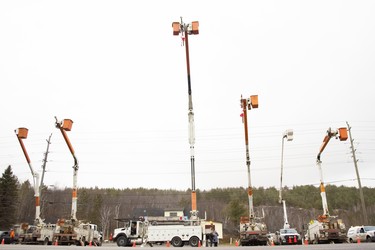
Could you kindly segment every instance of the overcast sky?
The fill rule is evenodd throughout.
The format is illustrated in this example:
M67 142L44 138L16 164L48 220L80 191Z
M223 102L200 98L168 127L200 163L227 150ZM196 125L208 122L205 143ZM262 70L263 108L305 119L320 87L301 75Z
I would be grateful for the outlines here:
M173 36L171 24L182 16L184 22L199 21L200 34L189 38L191 81L196 133L196 188L206 190L219 187L248 187L243 123L241 117L240 96L259 95L259 108L248 111L248 122L252 185L256 187L280 187L280 174L282 135L286 129L294 129L294 140L284 144L284 186L318 184L320 178L315 159L328 128L347 127L346 120L351 126L363 186L375 187L375 117L374 113L375 53L375 1L245 1L206 0L202 1L160 1L148 0L126 1L0 1L0 170L2 174L9 164L20 181L32 180L30 170L14 132L17 127L29 128L28 137L24 142L34 169L40 173L47 144L46 139L52 134L44 184L60 187L72 187L73 158L59 130L55 128L55 115L60 120L68 118L73 120L73 129L67 133L79 160L78 187L131 188L136 187L185 190L191 188L190 155L188 139L188 98L185 50L179 36ZM337 185L358 186L349 141L331 140L321 157L324 181Z

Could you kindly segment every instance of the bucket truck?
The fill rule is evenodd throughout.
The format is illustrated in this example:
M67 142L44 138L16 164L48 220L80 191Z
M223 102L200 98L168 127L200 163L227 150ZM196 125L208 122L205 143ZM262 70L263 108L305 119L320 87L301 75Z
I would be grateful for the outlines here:
M181 247L185 245L189 245L192 247L198 247L203 238L203 228L199 221L183 220L175 220L173 221L166 218L165 219L151 220L142 217L138 219L131 218L119 219L115 219L124 223L124 227L116 228L114 231L112 240L120 247L140 245L144 247L147 243L151 246L155 245L170 244L175 247Z
M77 176L79 167L78 164L78 160L74 150L66 133L66 131L70 131L72 127L73 121L69 119L65 119L59 122L56 116L55 118L56 122L55 124L56 128L60 130L67 145L74 159L73 172L72 204L71 212L71 216L70 220L60 219L58 221L56 229L56 233L54 235L54 241L56 241L60 244L71 245L69 244L82 245L88 245L91 243L97 246L101 246L102 242L102 236L97 230L97 225L88 223L81 221L77 220L76 214L77 210Z
M295 228L290 228L290 223L289 225L288 219L285 200L282 197L282 191L283 185L282 187L283 175L283 160L284 144L284 140L286 137L287 141L293 141L293 130L286 130L282 138L282 144L281 165L280 190L279 191L279 203L282 203L283 207L284 221L283 228L276 232L275 234L275 238L276 242L273 243L278 244L282 244L280 245L289 244L301 244L302 240L300 235Z
M24 223L20 226L21 230L18 240L21 244L51 244L55 227L55 224L46 224L40 216L40 192L42 187L39 183L39 175L33 168L30 159L23 142L22 139L26 139L28 134L28 129L23 127L22 127L15 130L16 135L24 154L30 169L31 173L33 177L33 184L35 200L35 216L34 225L29 225L28 223ZM48 146L47 148L47 154L48 152ZM44 169L43 172L44 175Z
M180 247L185 244L189 244L193 247L197 247L202 239L202 227L198 216L196 192L195 181L195 154L194 150L195 140L194 111L193 113L192 93L190 71L189 48L189 35L195 35L199 34L198 23L197 21L187 24L183 22L181 17L181 22L172 22L173 34L175 37L181 33L182 43L185 47L186 55L187 74L188 84L188 133L190 148L191 178L191 204L190 219L195 222L191 224L186 224L181 221L174 222L161 220L155 221L149 221L142 218L140 219L116 219L123 222L124 222L124 227L114 229L113 240L119 246L129 246L142 244L143 247L146 244L159 244L167 242L171 244L175 247Z
M241 115L244 124L245 134L246 158L247 171L248 181L248 190L249 212L249 216L240 218L240 246L255 245L267 245L268 238L267 237L267 225L263 222L264 216L260 217L255 217L253 203L253 190L251 185L250 164L249 147L248 140L247 117L247 109L258 108L258 95L253 95L249 98L245 99L241 97L241 108L243 109L243 113Z
M328 129L325 137L318 153L317 157L316 162L320 175L320 190L322 201L323 210L323 214L318 216L318 218L310 221L307 228L307 237L309 242L314 244L325 243L343 243L347 241L346 229L345 225L342 220L337 217L339 216L331 216L329 212L323 177L321 165L321 155L329 142L331 138L335 137L340 139L340 141L345 141L348 137L347 129L344 127L336 130Z
M129 219L120 220L125 223L124 227L115 229L113 236L113 241L117 243L118 246L129 246L139 244L150 244L150 245L158 243L169 242L176 247L180 247L185 244L189 244L194 247L198 246L202 239L202 226L198 215L195 179L195 154L194 150L195 142L195 132L191 82L190 70L189 47L189 35L195 35L199 34L199 23L196 21L189 23L184 23L181 17L181 22L172 22L173 34L175 37L181 34L182 44L185 47L186 57L188 88L188 133L190 148L191 178L191 204L190 221L193 223L181 223L185 221L180 221L171 224L171 221L153 221L151 222L143 219L139 220ZM134 231L132 231L131 225L134 225Z

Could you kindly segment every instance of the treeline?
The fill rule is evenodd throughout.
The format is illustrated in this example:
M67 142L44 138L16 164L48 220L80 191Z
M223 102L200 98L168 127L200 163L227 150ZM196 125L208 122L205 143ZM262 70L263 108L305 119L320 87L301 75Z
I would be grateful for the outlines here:
M146 215L156 210L161 211L168 208L190 210L191 206L191 193L189 189L185 191L173 190L146 189L142 188L132 189L103 189L98 188L79 188L78 193L78 205L77 218L97 224L104 232L106 239L117 225L115 218L119 218L139 216L140 211ZM248 198L246 188L242 187L235 188L217 188L209 190L197 190L197 205L201 218L207 217L207 219L223 223L224 233L234 237L238 234L239 217L248 215ZM32 224L35 216L35 203L33 186L28 182L19 183L9 167L5 172L0 180L0 227L9 227L14 224L26 222ZM286 202L290 226L296 227L299 231L303 231L303 226L322 213L322 203L319 186L296 186L292 188L284 187L283 196ZM363 224L363 218L358 189L353 187L327 185L326 190L329 208L331 215L339 215L348 227ZM60 218L70 218L72 198L72 192L70 188L60 189L43 187L41 194L41 218L45 219L45 223L55 223ZM283 207L278 201L278 191L275 187L267 188L259 187L253 189L255 211L257 216L265 215L265 221L270 232L274 232L283 226ZM375 225L375 188L363 188L369 224ZM14 188L9 188L10 179L14 181ZM6 192L13 192L11 198Z

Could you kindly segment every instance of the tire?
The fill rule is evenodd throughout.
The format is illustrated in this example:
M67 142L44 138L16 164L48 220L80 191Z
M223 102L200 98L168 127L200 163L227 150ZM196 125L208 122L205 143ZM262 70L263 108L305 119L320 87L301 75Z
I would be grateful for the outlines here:
M366 242L370 243L371 242L373 241L371 239L368 235L366 238Z
M198 247L200 240L197 236L192 236L189 240L189 245L192 247Z
M317 234L313 235L315 236L313 240L313 244L319 244L319 242Z
M171 244L175 247L181 247L183 242L182 241L180 237L176 236L173 238L172 237Z
M119 236L116 241L117 245L117 246L122 247L128 246L127 245L127 241L128 241L126 236L122 235L123 236Z
M350 243L354 243L353 239L351 237L349 240Z
M49 241L48 237L44 239L43 244L44 245L49 245Z

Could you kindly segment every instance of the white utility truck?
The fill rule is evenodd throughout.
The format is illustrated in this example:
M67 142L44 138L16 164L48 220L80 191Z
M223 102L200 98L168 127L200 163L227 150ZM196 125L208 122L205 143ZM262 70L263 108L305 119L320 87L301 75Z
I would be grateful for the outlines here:
M119 221L124 223L124 226L114 230L113 238L113 242L116 242L119 247L124 246L144 245L148 244L151 246L154 244L170 244L175 247L181 247L187 244L193 247L198 247L202 240L202 227L198 221L183 221L173 224L169 222L165 224L161 222L152 221L148 221L142 218L138 219L116 219Z

